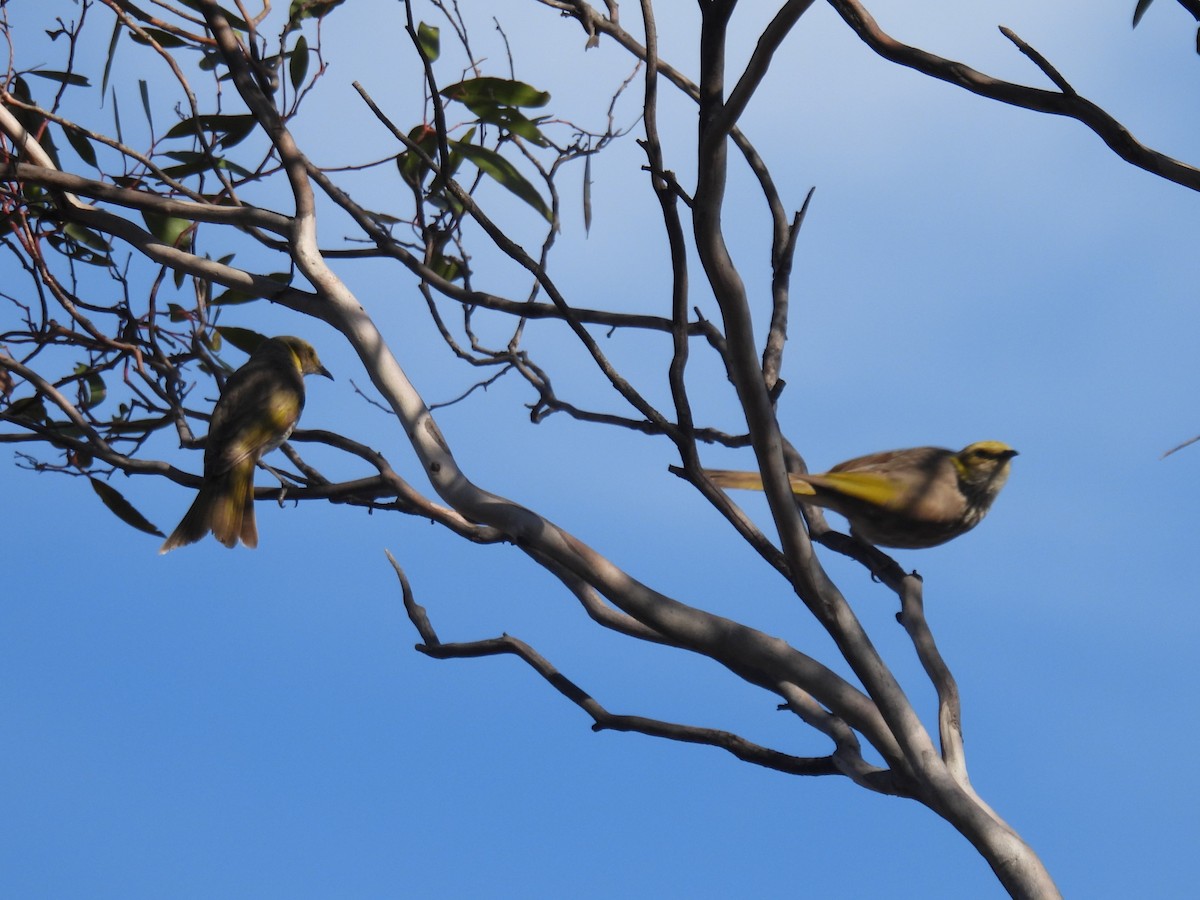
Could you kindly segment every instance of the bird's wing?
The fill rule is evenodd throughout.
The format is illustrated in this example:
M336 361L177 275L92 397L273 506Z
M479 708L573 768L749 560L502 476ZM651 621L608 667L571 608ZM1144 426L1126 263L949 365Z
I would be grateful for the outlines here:
M231 376L215 409L211 423L205 459L205 476L223 474L247 459L256 460L286 439L298 420L304 404L303 380L298 371L257 363L253 360Z

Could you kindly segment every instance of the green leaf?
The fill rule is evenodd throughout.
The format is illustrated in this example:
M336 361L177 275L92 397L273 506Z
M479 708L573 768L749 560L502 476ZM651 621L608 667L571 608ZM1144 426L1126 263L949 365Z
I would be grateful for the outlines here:
M33 422L47 422L48 418L43 399L41 395L36 395L15 400L8 406L6 413L11 416Z
M397 156L396 163L401 177L409 184L415 187L421 186L430 170L429 166L417 153L406 150ZM420 125L410 130L407 137L429 157L436 159L437 151L437 142L436 133L430 126Z
M111 245L98 233L76 223L72 222L66 224L63 228L63 233L74 241L98 252L107 253L111 250Z
M525 117L518 109L508 106L499 106L488 103L467 103L468 108L484 123L491 124L543 147L549 144L538 129L536 122Z
M441 94L448 99L457 100L468 105L475 103L486 103L516 107L543 107L550 101L550 94L536 89L524 82L486 76L477 78L465 80L442 90Z
M423 55L430 62L436 61L440 54L440 29L424 22L420 22L417 29L418 42Z
M336 7L341 4L344 0L292 0L289 10L289 28L295 28L297 23L307 18L314 18L321 19Z
M220 146L228 148L243 140L257 125L257 119L251 114L211 114L187 118L173 125L166 133L165 138L195 137L199 130L223 135L217 142Z
M47 241L59 252L74 260L85 264L103 267L111 266L111 261L107 255L95 253L75 241L65 239L59 234L51 233L46 236Z
M113 104L113 109L114 125L117 137L119 143L124 143L118 103L115 87L113 87L111 93Z
M585 154L585 161L583 179L583 213L585 229L585 234L590 233L590 227L592 219L592 186L591 171L592 153Z
M1136 28L1144 14L1153 1L1154 0L1138 0L1133 14L1132 27Z
M249 30L249 27L243 18L223 7L220 7L220 12L227 20L229 24L233 29L244 32ZM175 0L181 5L191 9L199 13L203 13L203 9L197 0Z
M55 81L64 84L80 86L90 86L89 80L85 77L76 73L53 70L30 70L27 74Z
M82 363L76 365L74 369L75 374L85 374L85 381L87 388L87 395L81 402L80 407L85 410L90 409L100 404L106 399L107 393L105 383L98 373L89 371L89 367Z
M68 142L83 161L94 168L98 168L96 153L90 141L86 136L72 128L64 128L64 132Z
M291 52L289 62L289 75L291 83L294 89L298 90L305 80L309 63L309 52L306 39L302 34L298 39L295 46Z
M121 34L123 30L120 18L114 18L114 25L112 34L110 40L102 78L101 95L101 100L103 103L103 95L107 93L109 79L111 72L111 68L114 61L116 48Z
M233 162L219 158L215 162L210 162L210 158L204 153L196 151L173 151L164 154L166 157L180 161L181 165L164 168L163 173L172 178L179 179L203 172L207 172L217 168L221 168L239 175L248 177L252 174L243 167Z
M253 301L262 298L262 294L247 294L233 289L229 289L210 301L212 305L235 305ZM280 273L270 273L266 277L279 283L280 290L286 287L291 283L291 275L285 272Z
M226 306L244 304L260 298L254 294L249 294L230 288L215 296L210 301L211 305L218 306Z
M267 338L263 335L253 330L231 326L218 326L217 330L228 343L248 354L252 354Z
M143 79L139 79L139 88L141 99L146 117L152 133L154 128L151 106L148 93L148 86L147 81Z
M175 49L190 46L187 41L161 29L143 26L140 31L131 31L130 36L133 41L147 46L151 45L151 39L164 49Z
M486 174L534 208L549 222L553 223L553 215L538 192L507 159L490 149L478 145L455 142L454 146L470 161Z
M163 533L152 524L139 512L112 486L89 475L89 481L94 491L108 509L124 522L137 530L160 537L164 537Z
M183 239L195 225L190 220L162 214L151 210L142 210L142 216L147 228L156 239L169 246L178 248L183 246Z
M48 129L42 132L42 127L46 121L45 117L36 111L17 108L12 108L11 112L30 134L39 136L39 142L57 168L61 168L58 153L52 137L52 132ZM29 105L37 105L27 84L22 77L18 76L12 79L10 91L15 96Z

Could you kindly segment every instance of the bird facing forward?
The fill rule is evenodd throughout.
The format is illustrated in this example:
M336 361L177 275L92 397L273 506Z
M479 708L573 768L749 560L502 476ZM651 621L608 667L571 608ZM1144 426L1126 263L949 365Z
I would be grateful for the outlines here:
M870 544L906 549L931 548L966 533L982 520L1007 479L1016 450L999 441L981 441L956 452L931 446L875 453L841 462L825 474L788 474L793 493L803 501L838 512L850 522L852 534ZM762 481L759 472L705 470L706 475L719 487L762 490Z
M213 412L205 448L203 482L194 503L158 552L162 553L201 540L210 530L223 545L233 548L239 540L249 548L257 547L257 533L253 505L253 472L261 457L290 437L305 403L304 375L319 374L332 379L311 345L298 337L282 336L266 340L253 352L248 361L228 378Z

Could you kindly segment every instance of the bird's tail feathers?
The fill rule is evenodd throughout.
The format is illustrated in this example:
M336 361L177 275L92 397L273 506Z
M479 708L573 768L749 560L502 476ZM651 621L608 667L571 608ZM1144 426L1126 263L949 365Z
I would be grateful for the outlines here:
M202 539L210 531L210 508L215 497L213 493L202 488L178 525L160 548L159 553L164 554L174 549L194 543Z
M744 471L709 469L703 469L705 473L713 483L722 488L729 489L762 490L763 486L761 474L755 471ZM789 481L793 493L802 496L812 496L815 492L814 488L801 476L789 474Z
M210 489L213 497L209 524L216 539L229 549L235 547L239 539L251 547L257 546L257 536L253 508L253 461L248 465L238 464L213 481Z
M240 531L240 539L245 546L250 549L256 548L258 544L258 539L254 506L253 476L248 479L244 495Z

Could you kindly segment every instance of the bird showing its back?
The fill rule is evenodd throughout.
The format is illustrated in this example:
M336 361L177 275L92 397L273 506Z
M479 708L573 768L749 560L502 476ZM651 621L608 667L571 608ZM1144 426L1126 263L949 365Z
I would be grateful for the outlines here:
M239 540L248 547L257 547L257 532L253 507L253 472L260 458L288 439L298 420L305 402L304 374L320 374L331 378L312 346L298 337L284 336L268 339L255 350L248 361L229 377L213 412L204 455L204 479L196 499L174 532L163 544L160 553L200 540L210 530L223 545L234 548Z
M846 517L855 536L874 545L912 549L936 546L964 533L981 521L1007 479L1016 450L998 441L981 441L958 451L934 447L921 447L870 454L844 461L823 474L790 474L789 479L793 492L807 502L833 510ZM759 473L704 470L716 485L727 488L762 489Z

